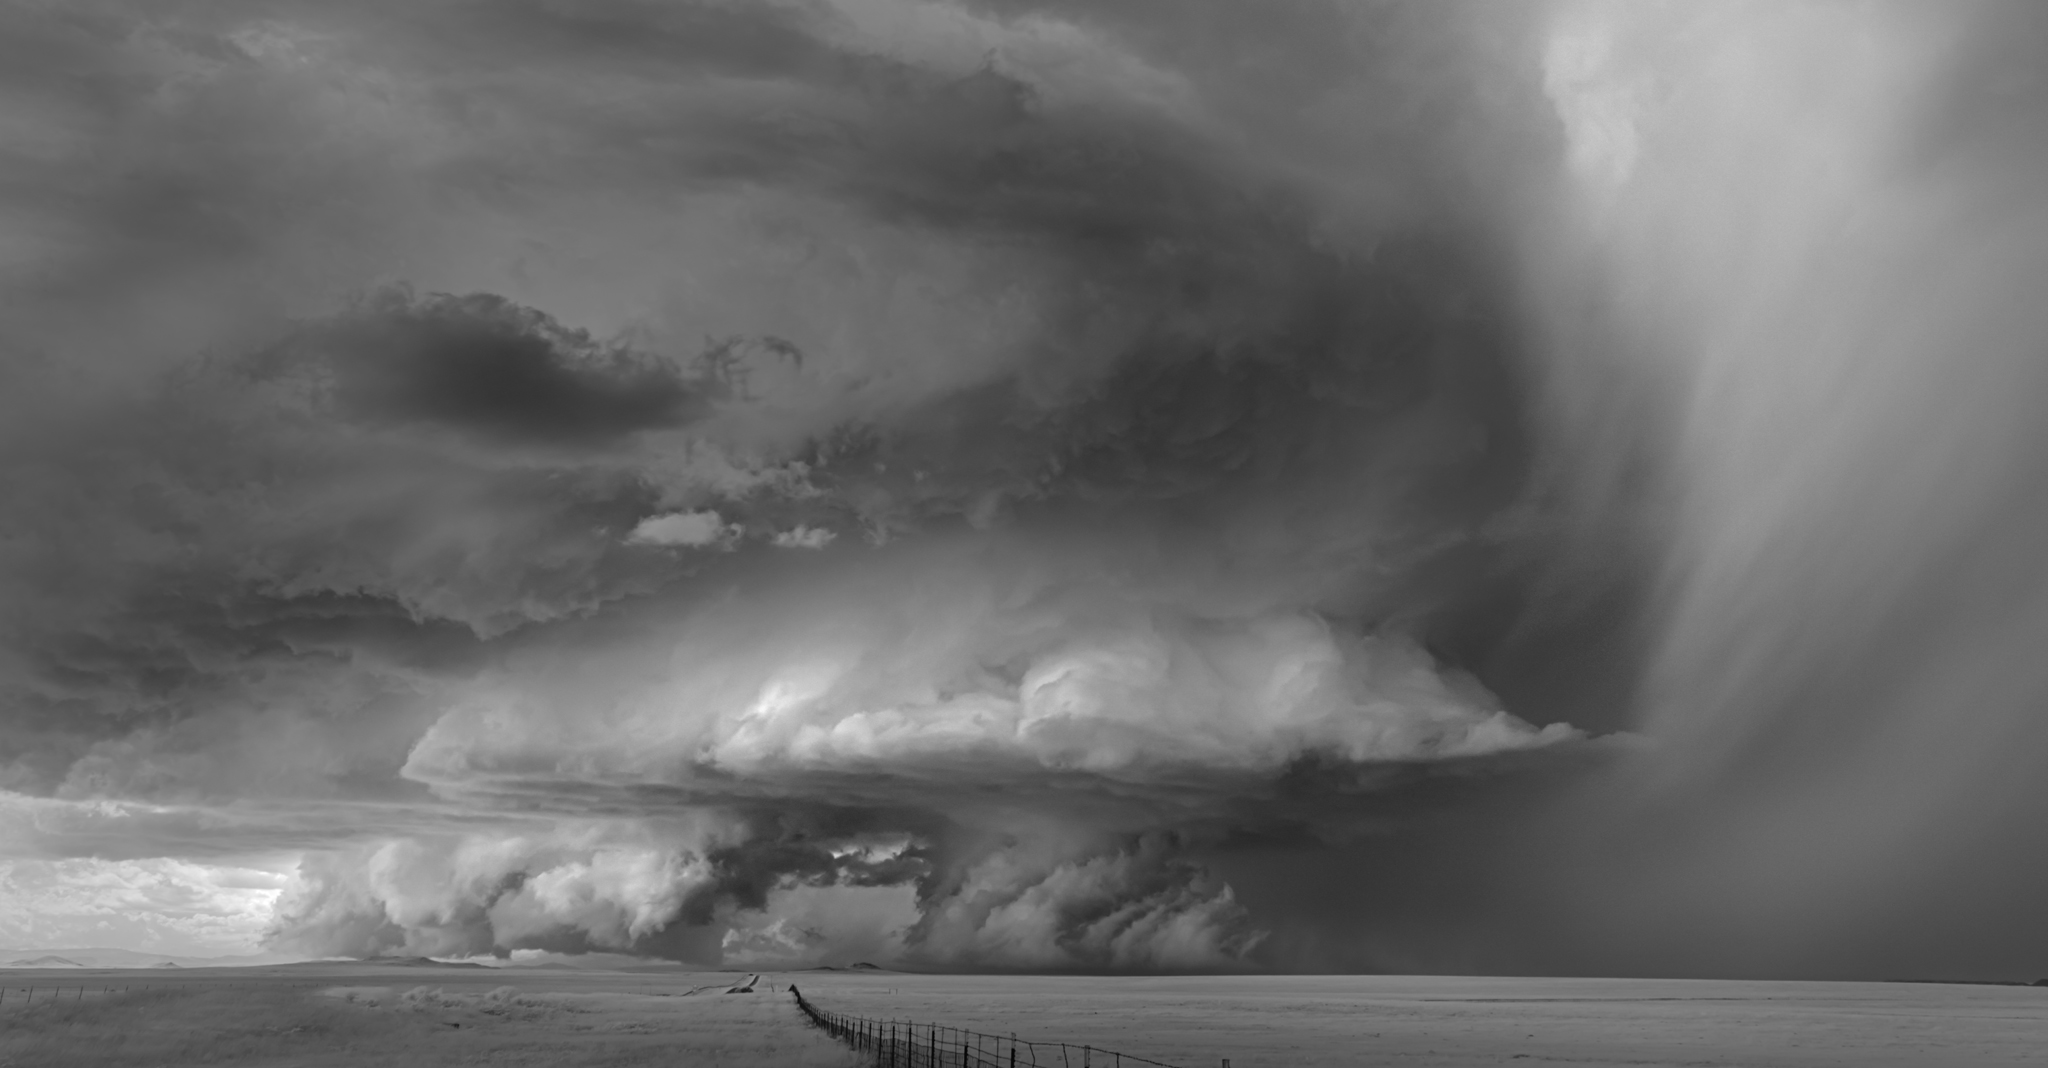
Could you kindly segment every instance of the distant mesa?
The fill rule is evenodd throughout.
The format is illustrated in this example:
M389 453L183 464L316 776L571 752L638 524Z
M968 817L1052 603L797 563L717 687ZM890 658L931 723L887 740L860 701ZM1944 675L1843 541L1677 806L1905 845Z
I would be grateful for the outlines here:
M356 963L385 967L473 968L484 968L488 966L471 962L450 962L437 960L422 956L377 956L357 959Z
M884 970L874 964L866 962L857 962L848 966L850 970Z
M147 967L157 969L174 969L182 967L174 961L161 961L147 966Z
M182 968L215 968L271 965L284 962L280 958L266 954L226 955L210 956L146 952L105 947L77 946L21 946L0 950L12 958L0 957L0 967L75 967L87 969L135 969L156 968L174 964Z
M2021 980L1977 979L1915 979L1911 980L1885 980L1885 982L1936 985L1958 985L2028 987L2048 987L2048 979L2037 980L2031 983Z

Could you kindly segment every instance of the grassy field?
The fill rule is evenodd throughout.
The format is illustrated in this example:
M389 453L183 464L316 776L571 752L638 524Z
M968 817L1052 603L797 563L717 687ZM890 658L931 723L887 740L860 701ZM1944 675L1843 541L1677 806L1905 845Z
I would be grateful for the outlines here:
M2048 1059L2048 990L1988 986L1386 977L1128 978L928 976L857 972L765 974L754 995L724 994L742 975L719 973L398 967L336 964L254 969L0 972L0 1065L17 1068L233 1065L754 1066L851 1068L853 1055L802 1023L785 990L793 980L823 1009L1094 1045L1197 1068L1230 1058L1234 1068L1381 1065L1445 1068L1482 1065L1753 1066L1870 1068L2039 1064ZM20 993L32 983L39 989L35 1004L23 1004Z
M808 1000L832 1012L937 1022L974 1030L1106 1047L1192 1068L1215 1068L1225 1056L1238 1068L1374 1065L1439 1068L1491 1065L1910 1068L2048 1064L2048 989L1961 985L1394 977L1212 977L1188 978L948 977L826 973L797 978Z
M169 1068L188 1065L234 1065L315 1068L372 1065L396 1068L465 1065L541 1068L638 1065L821 1068L845 1068L858 1062L850 1052L803 1023L787 994L724 995L735 976L668 972L653 974L322 965L272 968L116 971L0 972L0 1066L12 1068ZM86 991L44 1000L52 987ZM24 1003L21 993L34 983L37 1000ZM126 993L99 994L98 990L126 985Z

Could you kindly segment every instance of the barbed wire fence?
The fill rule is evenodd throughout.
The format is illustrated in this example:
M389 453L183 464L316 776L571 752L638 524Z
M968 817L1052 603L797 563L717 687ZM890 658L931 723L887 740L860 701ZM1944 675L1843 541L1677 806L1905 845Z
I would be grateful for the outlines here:
M928 1023L848 1015L820 1010L793 985L790 989L798 1008L812 1024L864 1055L875 1068L1125 1068L1181 1068L1162 1062L1114 1050L1061 1042L1037 1042L1020 1039L1014 1034L999 1035ZM1230 1068L1230 1060L1222 1059L1222 1068Z
M33 1005L61 1001L79 1001L88 995L97 997L126 992L138 988L128 984L73 984L50 983L39 985L0 986L0 1007ZM150 989L145 984L138 989Z
M145 991L162 988L160 984L106 983L67 983L53 981L44 983L0 985L0 1012L53 1004L79 1003L89 996L96 1000L135 991Z

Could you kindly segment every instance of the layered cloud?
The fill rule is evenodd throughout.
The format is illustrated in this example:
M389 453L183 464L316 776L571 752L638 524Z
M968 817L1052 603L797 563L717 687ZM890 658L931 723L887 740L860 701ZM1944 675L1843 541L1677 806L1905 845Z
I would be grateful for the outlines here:
M1429 781L1516 780L1520 756L1583 747L1582 731L1519 719L1483 684L1426 649L1461 606L1510 584L1558 525L1535 498L1496 254L1470 234L1483 141L1400 114L1454 103L1467 90L1394 70L1405 49L1476 58L1489 44L1460 18L1289 6L1284 34L1352 27L1371 61L1344 51L1216 69L1243 29L1227 5L1166 36L1144 12L866 3L508 6L487 18L456 5L83 7L24 16L50 67L22 67L14 153L33 169L12 218L41 220L6 338L18 360L6 457L9 722L0 759L19 849L55 857L304 853L271 927L276 944L311 953L620 950L704 960L883 955L941 965L1197 969L1243 965L1260 927L1190 852L1240 836L1355 834L1360 801Z

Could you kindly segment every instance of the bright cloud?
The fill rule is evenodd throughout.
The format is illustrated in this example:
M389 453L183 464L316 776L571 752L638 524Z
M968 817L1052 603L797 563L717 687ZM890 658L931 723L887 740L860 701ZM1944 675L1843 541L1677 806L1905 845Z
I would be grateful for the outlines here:
M731 530L715 511L673 513L650 517L636 525L628 536L629 541L649 544L694 547L702 547L717 544L729 538Z
M123 948L174 955L231 955L255 953L289 877L284 869L294 858L271 858L261 865L208 864L168 858L126 860L68 859L0 859L0 944L21 948L94 947Z

